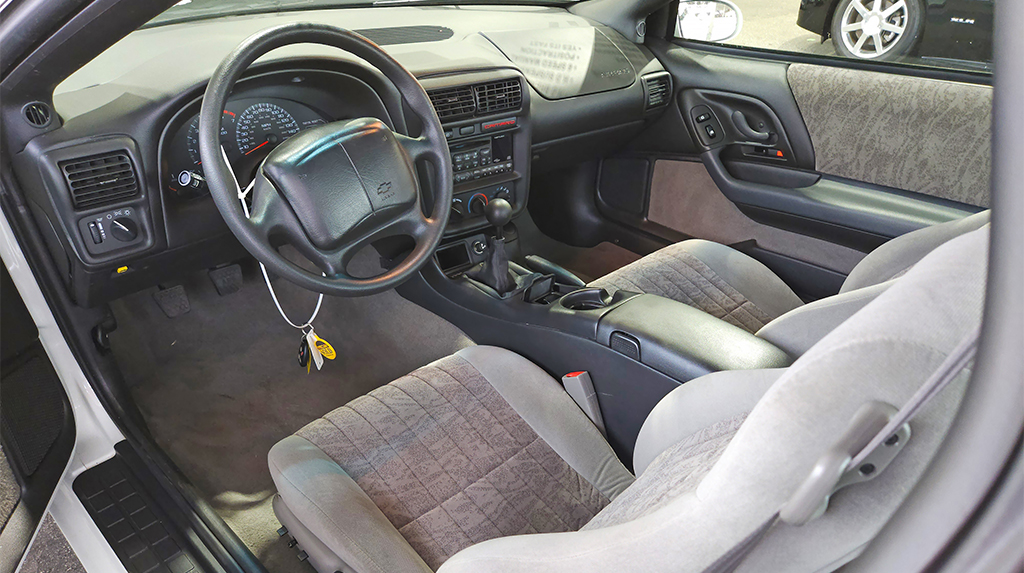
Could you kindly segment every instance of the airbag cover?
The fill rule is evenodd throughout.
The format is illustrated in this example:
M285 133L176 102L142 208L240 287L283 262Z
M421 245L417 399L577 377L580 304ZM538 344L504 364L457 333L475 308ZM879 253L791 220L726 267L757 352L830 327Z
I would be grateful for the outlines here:
M364 233L387 222L390 216L402 212L416 200L416 181L411 160L388 127L378 120L369 117L342 122L336 122L302 132L288 139L269 155L262 168L263 172L289 204L310 240L318 248L328 250L337 248L347 237Z

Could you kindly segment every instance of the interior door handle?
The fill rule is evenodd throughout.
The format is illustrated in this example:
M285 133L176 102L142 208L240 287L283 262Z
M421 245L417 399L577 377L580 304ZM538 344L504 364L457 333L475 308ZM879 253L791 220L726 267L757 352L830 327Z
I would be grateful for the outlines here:
M732 112L732 119L735 126L742 135L750 140L757 141L769 141L771 134L768 132L755 131L749 124L744 114L738 110Z

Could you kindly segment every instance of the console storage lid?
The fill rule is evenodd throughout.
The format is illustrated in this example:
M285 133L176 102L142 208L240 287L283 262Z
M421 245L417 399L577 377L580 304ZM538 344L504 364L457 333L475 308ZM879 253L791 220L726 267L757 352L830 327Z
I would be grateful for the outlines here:
M716 371L786 367L794 361L784 351L746 331L711 315L682 303L656 295L644 294L632 298L602 316L598 325L597 341L681 382Z

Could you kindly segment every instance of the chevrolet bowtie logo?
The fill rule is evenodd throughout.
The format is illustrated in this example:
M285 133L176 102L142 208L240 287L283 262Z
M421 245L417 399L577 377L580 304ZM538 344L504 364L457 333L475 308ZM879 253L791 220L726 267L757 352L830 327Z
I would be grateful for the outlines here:
M377 191L378 195L385 195L391 192L392 187L392 183L389 181L382 183L378 186Z

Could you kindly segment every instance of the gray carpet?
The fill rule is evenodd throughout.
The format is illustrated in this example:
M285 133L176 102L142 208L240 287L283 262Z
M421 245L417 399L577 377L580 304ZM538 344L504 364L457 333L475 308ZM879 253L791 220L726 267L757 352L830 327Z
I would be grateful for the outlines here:
M604 242L589 248L574 247L558 241L544 234L531 219L529 213L525 213L514 221L519 232L520 249L523 255L535 254L545 258L568 269L588 283L640 258L640 255L612 243Z
M43 518L41 525L21 565L18 569L18 573L86 573L85 569L52 516L48 512Z
M317 333L335 347L339 357L307 375L295 362L300 335L279 317L256 266L247 269L243 290L221 298L203 272L185 279L191 311L175 319L166 318L151 297L155 289L131 295L112 304L119 326L111 338L114 353L155 438L226 521L272 572L312 572L275 532L279 526L270 505L274 491L265 456L272 445L319 416L414 369L472 343L450 323L405 300L392 291L370 297L345 299L327 297L315 324ZM281 280L273 281L283 306L294 321L304 321L312 310L317 296Z
M20 499L21 490L19 485L16 480L11 467L1 446L0 449L0 531L5 526Z

